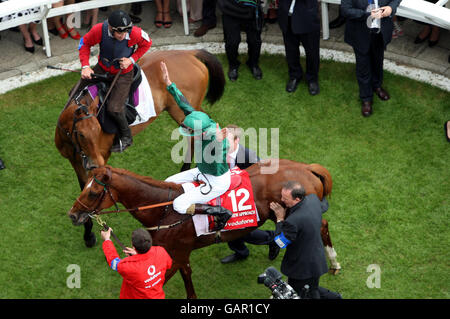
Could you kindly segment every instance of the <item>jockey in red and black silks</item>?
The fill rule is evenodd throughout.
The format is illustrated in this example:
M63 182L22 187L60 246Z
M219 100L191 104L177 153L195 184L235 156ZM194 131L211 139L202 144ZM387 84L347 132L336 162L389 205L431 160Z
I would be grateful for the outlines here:
M108 99L106 111L118 125L120 138L110 151L119 152L132 145L132 136L126 119L124 106L132 83L134 74L133 67L136 62L148 51L152 44L152 41L146 32L140 28L132 25L131 19L126 12L119 10L112 12L108 19L101 23L96 24L89 32L80 39L79 48L79 57L82 68L82 82L79 87L82 89L87 85L92 83L91 78L92 73L103 74L108 74L112 80L119 71L121 72ZM89 62L91 47L97 45L98 43L100 47L100 53L98 59L98 64L91 69Z

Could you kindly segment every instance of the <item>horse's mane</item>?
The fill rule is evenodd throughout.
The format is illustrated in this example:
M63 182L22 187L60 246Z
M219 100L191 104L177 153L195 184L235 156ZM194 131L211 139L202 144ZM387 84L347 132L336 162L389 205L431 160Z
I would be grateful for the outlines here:
M157 180L149 176L145 176L139 175L133 172L120 168L114 168L108 165L105 165L114 172L121 175L124 175L132 177L148 185L164 189L181 189L182 186L179 184Z

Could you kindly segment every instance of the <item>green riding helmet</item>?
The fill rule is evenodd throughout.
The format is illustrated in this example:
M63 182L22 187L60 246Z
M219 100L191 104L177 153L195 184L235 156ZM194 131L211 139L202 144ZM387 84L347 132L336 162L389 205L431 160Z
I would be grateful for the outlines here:
M194 111L185 117L185 119L178 129L180 133L185 136L196 136L201 134L210 128L215 127L216 123L206 114L203 112L198 111Z

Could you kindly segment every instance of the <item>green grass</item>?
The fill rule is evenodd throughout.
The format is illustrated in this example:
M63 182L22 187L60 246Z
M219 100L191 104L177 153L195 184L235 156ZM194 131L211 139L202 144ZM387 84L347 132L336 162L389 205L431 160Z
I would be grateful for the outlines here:
M260 81L254 80L245 64L241 66L238 82L227 83L224 97L213 106L205 105L205 110L223 126L233 122L245 128L279 128L279 157L298 161L319 163L328 168L333 177L334 186L327 218L330 224L330 233L343 269L338 276L324 275L321 279L321 286L341 292L345 298L449 298L450 273L449 252L449 145L444 138L443 123L450 118L450 96L448 92L386 72L384 84L393 98L385 103L375 98L373 117L365 118L361 116L354 65L322 61L320 72L321 93L313 98L309 95L304 81L293 95L286 93L287 69L283 56L262 55L260 63L265 77ZM0 249L2 256L0 279L0 298L118 298L121 282L120 276L107 267L99 243L92 249L85 248L82 238L83 227L73 227L66 214L79 194L78 183L69 162L61 157L54 146L54 130L58 116L67 98L67 92L77 79L76 75L67 74L0 95L0 156L8 167L0 173ZM271 265L279 269L283 253L272 263L267 259L268 247L248 245L251 253L247 260L224 266L218 260L231 252L225 243L194 251L191 258L194 285L199 298L268 298L268 288L256 283L256 277ZM170 161L170 150L178 141L170 141L170 133L177 126L165 113L135 139L134 145L123 154L114 154L108 164L160 179L177 172L181 166ZM104 217L122 241L129 245L130 233L140 225L128 213ZM167 298L185 298L184 285L177 273L165 287ZM371 263L381 266L381 288L366 288L367 268ZM70 274L66 270L71 263L81 267L81 289L68 289L65 282ZM274 229L273 222L268 222L262 228ZM220 56L226 72L227 68L224 57Z

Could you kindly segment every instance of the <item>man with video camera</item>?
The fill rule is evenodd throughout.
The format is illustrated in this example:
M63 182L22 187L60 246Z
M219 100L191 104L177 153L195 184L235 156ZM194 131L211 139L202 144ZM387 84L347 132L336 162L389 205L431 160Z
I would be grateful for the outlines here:
M281 272L288 277L288 284L298 293L301 298L324 299L342 299L340 294L328 290L319 286L319 280L321 275L327 273L328 268L320 232L322 217L322 213L326 212L328 208L328 203L326 199L320 201L318 197L313 193L305 197L305 190L299 182L293 181L289 181L283 185L281 192L281 201L285 204L286 208L275 202L270 203L270 207L274 212L277 218L277 222L275 234L275 242L282 248L287 248L281 266ZM304 289L305 285L309 285L309 290ZM305 291L308 291L305 296Z

